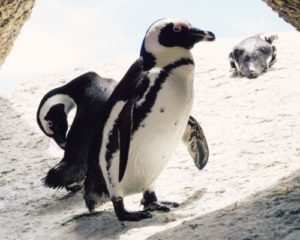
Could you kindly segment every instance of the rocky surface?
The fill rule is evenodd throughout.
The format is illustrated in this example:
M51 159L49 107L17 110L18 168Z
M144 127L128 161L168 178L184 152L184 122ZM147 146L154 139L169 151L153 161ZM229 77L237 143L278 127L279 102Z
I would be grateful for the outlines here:
M275 11L279 14L280 18L281 17L287 22L291 24L299 31L300 31L300 1L298 0L262 0L265 2Z
M0 66L4 61L11 49L16 38L20 32L24 23L29 17L34 4L36 0L1 0L0 3L0 47L1 45L0 52Z

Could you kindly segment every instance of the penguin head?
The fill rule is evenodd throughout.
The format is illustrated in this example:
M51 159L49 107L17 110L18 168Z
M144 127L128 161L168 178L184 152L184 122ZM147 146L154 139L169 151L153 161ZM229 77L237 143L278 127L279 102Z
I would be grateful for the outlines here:
M188 50L192 49L194 45L198 42L203 41L211 41L215 40L215 36L212 32L204 31L194 27L188 22L184 20L172 19L162 19L153 23L149 28L146 33L142 46L141 51L141 56L146 60L151 60L149 55L152 55L152 61L154 61L158 58L163 54L165 54L171 48L174 53L174 48L184 50Z
M74 105L75 107L75 101L67 95L58 94L50 96L46 95L42 100L39 107L37 114L37 121L40 128L47 136L53 138L58 145L63 149L65 149L67 141L66 137L68 128L67 114Z
M39 124L42 130L47 136L52 137L59 146L63 149L65 149L66 143L66 135L68 128L67 115L64 110L65 107L64 104L57 104L53 106L52 106L47 113L43 118L44 119L40 119L41 124Z

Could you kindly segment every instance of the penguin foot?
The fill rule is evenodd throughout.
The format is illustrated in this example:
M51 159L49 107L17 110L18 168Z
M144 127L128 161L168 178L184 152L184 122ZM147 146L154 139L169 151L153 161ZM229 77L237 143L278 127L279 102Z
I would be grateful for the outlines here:
M97 162L96 166L90 167L88 168L87 173L84 184L84 198L86 206L89 209L90 213L94 211L96 207L110 200L109 195L104 178L103 177L99 164Z
M95 201L92 199L87 199L89 200L85 199L85 203L87 208L88 208L89 212L92 213L94 212L97 205L97 201Z
M143 193L143 200L142 198L141 204L144 205L144 210L147 211L161 211L166 212L170 211L171 208L175 208L179 206L179 204L175 202L161 201L161 202L157 200L157 198L155 192L151 192L147 191Z
M152 216L149 212L145 211L128 212L124 207L123 199L120 197L116 197L112 199L113 204L116 215L120 221L138 221L149 218L152 218Z
M106 202L109 200L108 195L107 195L104 193L92 192L94 193L87 193L85 192L84 198L86 206L91 213L94 212L97 207Z
M169 212L171 208L176 208L180 205L179 204L175 202L161 201L163 202L155 201L145 205L144 203L144 210L147 211L158 211Z
M123 211L118 213L116 213L119 220L122 221L140 221L144 219L151 218L152 218L152 216L149 212L145 211L139 211L133 212Z

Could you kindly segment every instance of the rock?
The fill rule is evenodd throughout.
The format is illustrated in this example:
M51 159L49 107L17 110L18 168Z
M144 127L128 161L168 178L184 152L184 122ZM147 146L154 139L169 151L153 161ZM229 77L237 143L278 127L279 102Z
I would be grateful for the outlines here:
M287 22L294 26L299 32L300 30L300 1L298 0L263 0L264 2L270 6L273 10L279 14L279 17L281 17Z
M1 45L0 52L0 67L12 48L14 42L16 38L20 32L22 27L24 23L29 17L34 4L36 0L24 0L20 1L12 0L1 0L0 3L0 47Z

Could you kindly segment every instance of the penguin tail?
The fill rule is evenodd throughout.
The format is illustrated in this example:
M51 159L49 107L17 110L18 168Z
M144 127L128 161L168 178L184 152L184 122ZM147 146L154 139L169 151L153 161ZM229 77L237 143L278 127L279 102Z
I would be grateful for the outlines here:
M45 178L42 179L42 181L46 187L56 189L66 188L67 191L76 192L80 190L82 188L84 179L86 175L86 166L80 165L78 164L76 165L68 163L63 160L56 165L56 166L49 170Z

